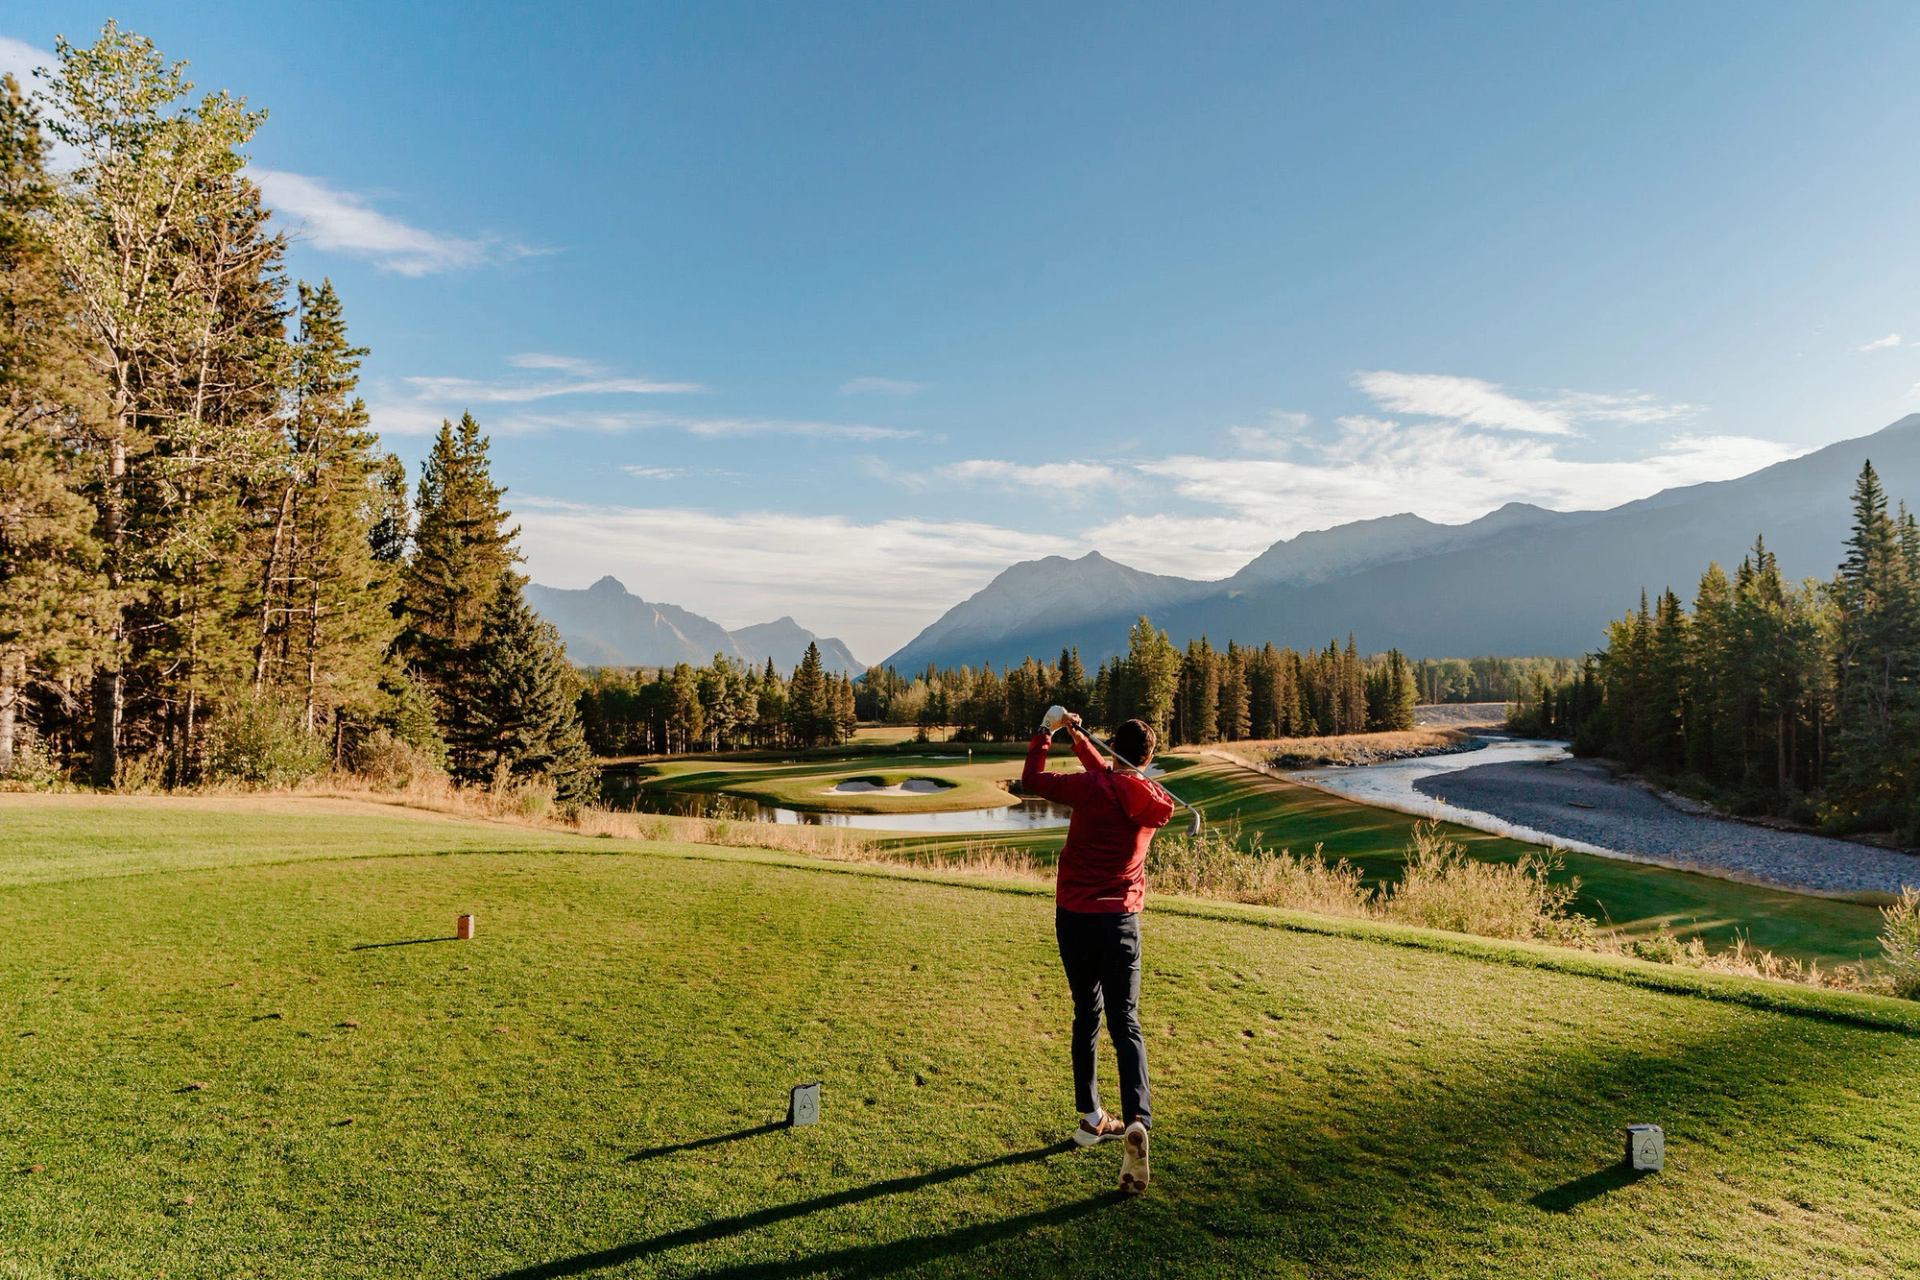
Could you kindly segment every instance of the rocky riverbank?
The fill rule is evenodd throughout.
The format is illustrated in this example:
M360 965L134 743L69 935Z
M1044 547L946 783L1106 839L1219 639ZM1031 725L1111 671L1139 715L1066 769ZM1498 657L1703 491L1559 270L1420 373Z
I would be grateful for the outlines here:
M1411 784L1421 794L1455 808L1486 814L1511 824L1630 858L1794 890L1833 894L1894 894L1906 885L1920 885L1920 858L1898 851L1803 832L1771 828L1724 817L1691 803L1682 807L1643 783L1616 777L1601 764L1572 758L1537 762L1492 763L1416 778Z

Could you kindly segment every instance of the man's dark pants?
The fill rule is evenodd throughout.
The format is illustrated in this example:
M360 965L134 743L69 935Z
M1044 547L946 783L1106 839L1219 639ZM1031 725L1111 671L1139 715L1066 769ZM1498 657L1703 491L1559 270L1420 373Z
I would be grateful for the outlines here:
M1138 1016L1140 973L1139 913L1085 913L1056 908L1056 930L1060 953L1073 997L1072 1059L1078 1111L1088 1114L1100 1106L1095 1071L1103 1007L1118 1059L1123 1119L1130 1124L1137 1120L1151 1128L1149 1083L1145 1049Z

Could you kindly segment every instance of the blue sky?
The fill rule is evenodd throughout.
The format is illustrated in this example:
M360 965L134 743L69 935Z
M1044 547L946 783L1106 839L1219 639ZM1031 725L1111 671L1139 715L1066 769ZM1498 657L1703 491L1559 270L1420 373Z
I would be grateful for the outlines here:
M1559 508L1609 506L1674 484L1735 475L1920 409L1920 168L1914 151L1920 16L1905 5L1708 4L1654 5L401 5L121 3L111 12L216 86L270 109L251 166L295 241L292 270L335 279L368 359L364 389L385 438L412 463L438 418L470 408L489 429L536 580L577 587L611 571L637 592L740 625L788 613L877 660L1014 559L1095 549L1150 570L1217 577L1294 532L1404 510L1455 523L1517 498ZM26 0L0 15L0 67L30 66L58 35L90 40L107 10Z

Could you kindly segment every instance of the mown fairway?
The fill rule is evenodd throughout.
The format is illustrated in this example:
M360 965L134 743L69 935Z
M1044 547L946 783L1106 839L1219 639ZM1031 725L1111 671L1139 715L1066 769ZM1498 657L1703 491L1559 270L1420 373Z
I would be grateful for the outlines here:
M1114 1198L1117 1150L1066 1151L1065 998L1053 956L1048 898L1019 886L959 887L892 873L712 848L579 840L334 804L0 798L0 1134L0 1276L1114 1275L1384 1276L1887 1275L1920 1263L1909 1193L1920 1177L1920 1038L1895 1028L1920 1026L1914 1006L1573 959L1568 964L1806 1010L1770 1011L1567 972L1538 952L1323 925L1256 910L1159 903L1149 923L1146 1014L1157 1089L1156 1185L1143 1201ZM1668 1127L1668 1171L1634 1184L1613 1173L1621 1124L1641 1119ZM777 1128L788 1084L817 1077L825 1083L825 1123L806 1131ZM446 941L457 910L479 913L476 941Z
M726 793L777 805L829 812L886 813L938 812L1003 806L1014 802L1004 784L1020 775L1023 758L1007 748L983 749L976 761L962 748L929 748L917 751L910 747L901 751L864 754L856 757L799 753L790 758L725 756L685 757L649 761L635 767L647 786L701 794ZM943 783L939 791L901 794L835 791L837 784L859 779L886 786L917 779ZM1056 752L1055 769L1076 768L1070 752Z
M1761 948L1830 965L1877 957L1881 916L1875 907L1584 854L1567 853L1562 876L1579 876L1583 890L1575 907L1628 937L1646 937L1665 927L1681 938L1699 936L1718 950L1742 938ZM1347 858L1376 882L1399 878L1415 817L1362 804L1223 761L1175 754L1162 759L1169 787L1203 808L1210 824L1237 823L1244 836L1258 835L1266 848L1305 853L1320 845L1329 859ZM1445 831L1480 859L1512 862L1538 846L1445 823ZM993 842L1051 858L1064 838L1057 830L992 836ZM963 837L900 840L900 846L955 851L968 843Z

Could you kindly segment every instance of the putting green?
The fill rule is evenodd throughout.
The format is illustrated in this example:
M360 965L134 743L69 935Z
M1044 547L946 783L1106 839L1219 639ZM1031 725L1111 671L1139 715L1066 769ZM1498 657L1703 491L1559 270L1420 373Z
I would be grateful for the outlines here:
M1920 1227L1907 1206L1920 1172L1920 1040L1915 1006L1251 910L1159 903L1147 920L1145 1017L1156 1086L1155 1186L1139 1201L1115 1198L1116 1150L1067 1151L1066 1016L1046 893L712 848L569 838L316 802L0 798L0 1004L1 1276L1003 1276L1112 1275L1118 1258L1142 1275L1372 1277L1887 1276L1920 1267ZM1616 1172L1623 1123L1666 1126L1667 1171L1635 1182ZM824 1123L801 1131L778 1127L788 1085L823 1081ZM474 942L448 941L456 911L478 913ZM1697 987L1696 996L1648 990L1639 981Z

